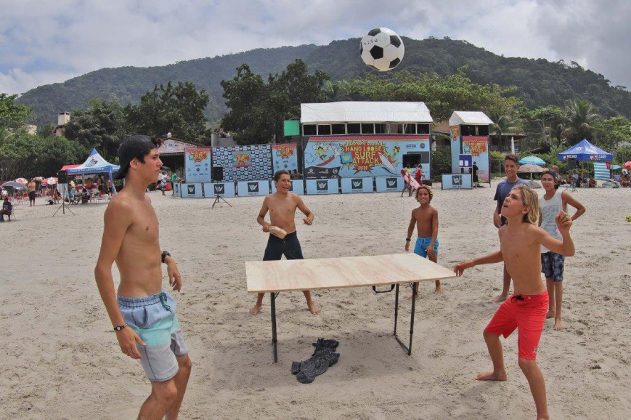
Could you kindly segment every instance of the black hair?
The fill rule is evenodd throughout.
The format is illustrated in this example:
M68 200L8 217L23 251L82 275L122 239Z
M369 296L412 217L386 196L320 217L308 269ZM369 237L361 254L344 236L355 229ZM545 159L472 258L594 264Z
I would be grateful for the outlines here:
M144 135L130 135L122 141L118 149L118 153L120 168L116 176L116 179L122 179L126 177L130 166L130 162L134 159L137 159L144 164L144 158L152 149L159 148L162 142L161 139L154 138Z
M281 174L282 176L284 174L292 176L291 175L288 170L280 170L275 172L273 178L275 182L278 182L280 180Z

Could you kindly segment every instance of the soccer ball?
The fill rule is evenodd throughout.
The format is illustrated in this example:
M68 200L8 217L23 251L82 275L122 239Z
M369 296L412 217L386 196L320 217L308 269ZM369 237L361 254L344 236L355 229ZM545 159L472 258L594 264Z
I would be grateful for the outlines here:
M382 27L373 29L365 36L362 38L360 46L361 57L365 64L379 71L389 71L399 65L404 55L404 45L400 37L391 29Z

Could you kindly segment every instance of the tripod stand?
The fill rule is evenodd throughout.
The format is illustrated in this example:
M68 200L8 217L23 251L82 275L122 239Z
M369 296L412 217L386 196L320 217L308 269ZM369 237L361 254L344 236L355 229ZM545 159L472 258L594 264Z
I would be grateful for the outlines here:
M63 190L62 197L62 203L55 211L52 216L53 217L55 216L60 209L62 209L62 212L65 216L65 209L66 189L66 184L62 184L62 192ZM76 214L70 208L68 209L71 214L76 215Z
M214 206L219 203L219 199L220 200L227 204L231 207L232 207L231 204L226 201L221 195L217 194L216 196L215 194L215 199L211 207L211 209L214 209Z

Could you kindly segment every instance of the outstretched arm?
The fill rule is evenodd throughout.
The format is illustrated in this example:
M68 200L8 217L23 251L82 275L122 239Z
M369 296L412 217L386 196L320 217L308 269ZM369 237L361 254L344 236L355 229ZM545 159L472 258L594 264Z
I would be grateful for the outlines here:
M454 271L457 276L461 276L465 269L473 267L477 265L497 263L503 261L503 256L501 250L498 250L492 253L459 263L454 267Z

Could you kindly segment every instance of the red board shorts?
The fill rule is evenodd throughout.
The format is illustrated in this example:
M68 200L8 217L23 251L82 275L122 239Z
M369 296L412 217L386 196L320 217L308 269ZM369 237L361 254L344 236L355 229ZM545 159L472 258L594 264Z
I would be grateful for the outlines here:
M548 308L548 294L547 291L537 295L512 295L503 303L500 306L487 326L484 331L494 334L503 335L506 339L517 327L518 331L518 353L519 357L527 360L536 360L536 355Z

